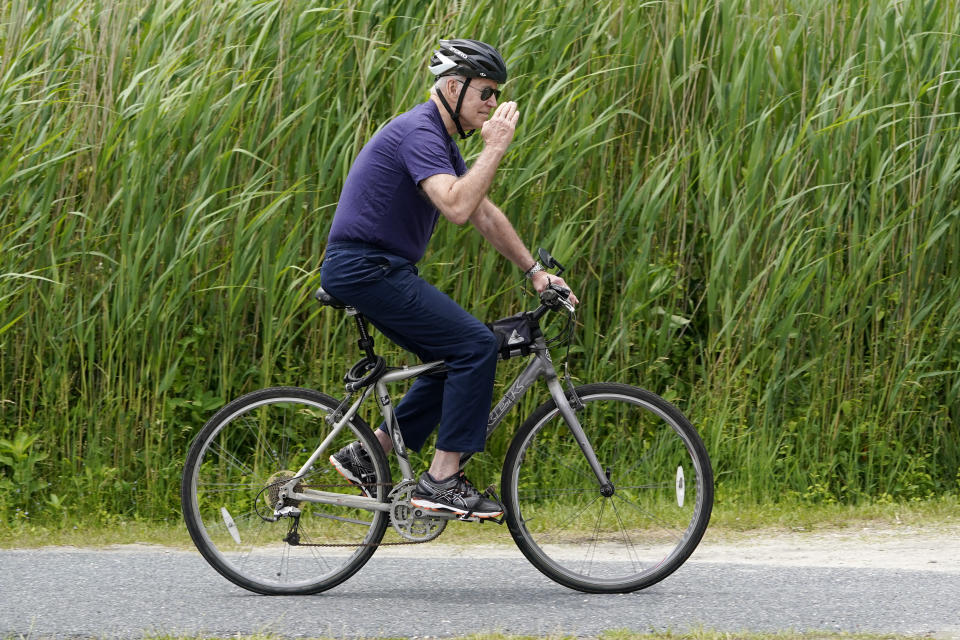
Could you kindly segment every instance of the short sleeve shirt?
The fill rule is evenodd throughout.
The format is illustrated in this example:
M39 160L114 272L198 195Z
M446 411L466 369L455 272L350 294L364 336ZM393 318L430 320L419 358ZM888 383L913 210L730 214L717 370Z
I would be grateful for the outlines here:
M439 216L439 212L419 186L421 181L436 174L464 175L467 169L458 147L446 130L435 103L428 101L395 118L372 137L359 153L346 178L329 235L329 241L356 241L378 246L415 263L422 258Z

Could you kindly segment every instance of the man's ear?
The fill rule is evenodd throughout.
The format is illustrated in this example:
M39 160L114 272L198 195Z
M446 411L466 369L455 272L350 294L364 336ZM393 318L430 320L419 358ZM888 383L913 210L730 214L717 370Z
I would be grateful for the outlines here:
M445 78L444 84L446 91L446 95L452 97L457 95L456 91L459 84L458 80L453 76L449 76ZM452 87L450 83L455 84Z

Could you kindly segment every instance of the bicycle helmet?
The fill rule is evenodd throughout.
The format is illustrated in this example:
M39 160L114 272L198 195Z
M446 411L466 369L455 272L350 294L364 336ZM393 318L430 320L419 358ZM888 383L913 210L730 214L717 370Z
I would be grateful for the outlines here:
M461 75L465 78L456 109L451 108L442 93L438 91L437 95L455 123L460 137L465 139L476 132L465 133L459 121L460 111L468 86L473 78L488 78L498 83L504 83L507 79L507 69L504 61L497 49L485 43L468 39L452 39L450 40L441 40L430 61L429 71L437 78L450 75Z
M499 83L504 83L507 79L507 70L504 60L498 51L490 45L474 40L464 39L440 40L440 48L434 52L429 69L435 76L456 75L462 75L468 78L476 77L489 78Z

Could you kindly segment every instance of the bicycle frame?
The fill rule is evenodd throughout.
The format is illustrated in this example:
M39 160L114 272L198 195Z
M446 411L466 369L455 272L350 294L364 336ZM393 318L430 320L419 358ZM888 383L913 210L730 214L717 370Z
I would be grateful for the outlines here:
M387 371L373 384L365 388L360 397L347 409L328 435L292 479L282 487L288 497L294 500L336 505L375 511L390 512L391 504L375 498L304 489L300 492L293 491L298 479L305 476L370 395L374 393L393 445L403 480L415 480L416 477L410 464L387 388L388 384L412 378L442 369L445 365L442 360ZM544 379L553 400L595 475L602 493L612 495L614 489L600 463L562 387L544 338L540 336L535 339L528 365L511 384L500 400L495 404L488 417L486 439L488 440L507 414L540 378ZM461 469L469 459L472 453L462 457Z

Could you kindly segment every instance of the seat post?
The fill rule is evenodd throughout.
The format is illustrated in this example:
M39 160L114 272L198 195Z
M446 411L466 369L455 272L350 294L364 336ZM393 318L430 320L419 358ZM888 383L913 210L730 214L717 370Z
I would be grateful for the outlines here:
M376 355L374 351L374 341L367 328L367 322L363 315L353 310L353 314L360 334L360 338L357 343L360 349L364 351L367 357L368 361L372 362L376 359Z

